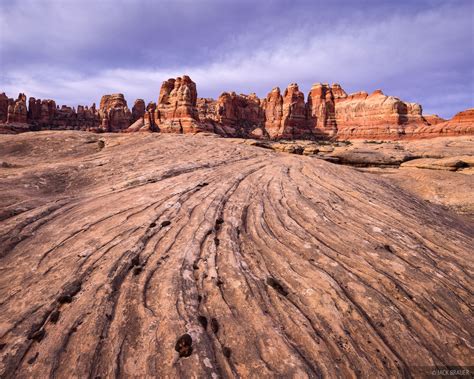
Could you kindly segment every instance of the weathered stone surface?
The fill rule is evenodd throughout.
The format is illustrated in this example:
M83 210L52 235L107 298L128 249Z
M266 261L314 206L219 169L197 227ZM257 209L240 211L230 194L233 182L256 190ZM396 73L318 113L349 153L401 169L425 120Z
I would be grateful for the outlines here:
M411 167L436 170L441 170L456 171L474 167L474 157L467 155L465 156L457 156L445 158L424 158L416 159L405 162L401 164L401 167Z
M111 95L104 95L101 100L100 104L99 113L101 120L101 128L103 131L114 132L123 130L129 127L132 119L132 115L128 107L123 94L113 94Z
M474 134L474 108L471 108L464 111L458 113L451 119L447 121L435 124L435 127L431 130L427 130L427 134L436 136L451 136L469 134L471 135Z
M137 99L134 104L132 108L132 115L131 122L133 123L139 119L144 117L146 109L145 101L142 99Z
M167 80L162 84L157 105L157 120L160 131L164 133L194 133L205 130L199 122L198 112L196 107L197 97L196 85L189 76L185 76Z
M290 139L295 138L310 138L311 133L308 127L306 107L304 94L300 91L298 86L295 82L288 86L283 95L282 116L282 120L280 132L278 136L280 138L286 138Z
M262 101L254 94L247 95L225 92L217 99L198 99L196 85L187 75L163 82L157 104L151 103L146 107L143 99L137 99L130 113L123 95L106 95L102 98L99 110L79 106L77 113L74 108L66 107L56 108L53 100L30 99L25 123L26 98L15 101L0 94L0 132L51 129L71 129L116 132L148 131L170 133L187 133L212 132L222 136L276 140L283 139L337 139L341 140L358 139L391 140L397 139L430 138L442 135L449 136L453 135L474 134L472 110L462 112L451 120L446 121L435 115L423 116L421 104L405 102L393 96L385 96L381 90L376 90L370 95L364 91L348 95L339 84L316 84L311 88L306 102L303 94L295 83L289 85L282 95L279 88L274 88Z
M309 157L276 152L218 137L142 133L97 135L81 132L47 132L0 136L0 161L8 163L0 172L0 259L3 270L0 276L0 347L0 377L44 378L97 377L299 378L402 377L424 377L415 368L428 365L471 365L472 291L472 223L444 208L429 203L383 177ZM468 176L461 173L407 168L423 173Z
M198 97L196 106L197 108L199 120L204 121L206 120L217 121L217 117L218 113L217 108L217 101L211 98L199 98Z
M407 127L412 129L429 124L422 118L422 110L420 104L410 103L406 103L395 97L384 95L380 89L369 95L365 92L359 92L337 99L335 104L337 131L337 138L342 139L362 138L367 139L395 139L403 137L406 133Z
M28 123L32 124L36 128L53 128L66 127L70 126L71 120L61 119L61 115L59 111L58 113L56 103L52 100L46 100L36 99L30 96L29 100L28 119Z
M307 119L307 115L306 106L303 93L299 89L297 84L291 83L285 90L283 97L278 87L274 88L267 96L262 105L265 111L265 119L264 130L271 139L287 139L311 137L311 131Z
M335 116L335 98L343 98L347 96L343 89L337 84L335 84L331 87L327 84L316 83L318 84L313 85L309 93L307 106L308 110L309 126L313 134L319 137L335 137L337 133L337 128Z
M146 111L144 117L144 127L141 131L159 131L159 129L157 125L157 108L156 103L152 102L150 102L147 106Z
M255 138L263 137L264 112L260 104L260 99L254 94L246 95L242 94L238 95L234 92L230 93L224 92L219 97L215 103L205 100L201 100L198 107L201 121L213 121L214 127L218 133L234 137L238 137L255 136ZM210 114L213 110L216 114Z
M281 135L281 131L283 116L283 98L280 91L280 87L274 87L263 102L263 107L265 111L265 122L264 126L265 130L269 137L273 139L277 138Z
M26 95L20 93L17 98L18 99L8 105L7 114L7 123L16 124L16 123L21 124L27 124L27 120L28 112L26 102Z
M96 108L95 103L90 107L86 106L78 105L76 119L75 129L83 130L96 131L98 130L100 123L100 117Z
M7 95L4 92L0 94L0 123L5 123L7 120L8 112L8 108L9 104L13 102L13 99L9 99Z
M442 118L437 115L423 115L424 119L428 122L428 124L432 125L436 125L443 122L446 122L446 120Z

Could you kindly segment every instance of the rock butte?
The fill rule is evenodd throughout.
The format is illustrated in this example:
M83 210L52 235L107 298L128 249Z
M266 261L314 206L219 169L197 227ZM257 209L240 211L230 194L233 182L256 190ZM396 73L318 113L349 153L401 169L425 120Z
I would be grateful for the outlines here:
M241 120L263 120L258 98L224 94L216 102L196 99L188 80L168 81L160 96L162 105L136 103L130 113L121 95L104 97L100 111L87 113L102 118L99 128L113 129L131 115L136 128L163 129L163 133L105 133L101 135L78 131L44 131L0 136L0 378L138 377L264 378L429 377L419 366L464 366L472 364L473 220L449 211L442 203L472 212L472 138L467 136L392 142L317 143L303 140L293 151L311 146L346 162L402 163L399 174L377 175L312 157L281 153L259 147L268 142L223 138L211 133L185 134L200 129L200 115L207 114L216 130L230 128L246 134L248 125ZM282 95L275 89L264 102L269 135L293 135L304 129L303 97L294 84ZM326 103L327 89L313 88L311 122L323 133L333 132L338 119L353 111L356 96L367 100L366 114L381 106L379 96L358 95L344 100L343 113L332 113L333 91ZM457 129L472 112L451 121ZM14 116L21 120L24 105L17 105ZM445 186L429 185L432 174ZM403 162L406 155L418 153L420 158ZM442 205L424 201L435 196ZM40 108L56 110L47 101ZM390 107L392 120L401 119ZM287 145L282 142L271 142L280 149Z
M359 92L348 95L339 84L314 84L306 99L295 83L290 84L282 94L278 87L269 92L266 98L260 99L254 94L246 95L224 92L217 100L197 97L196 85L187 75L164 81L156 103L151 102L146 106L142 99L136 100L131 112L122 94L106 95L102 97L99 108L78 106L77 110L66 106L58 107L53 100L41 100L30 97L28 104L25 94L20 94L17 100L10 99L4 93L0 95L0 133L14 133L36 130L84 130L98 132L133 132L142 131L185 134L203 132L212 132L222 136L264 139L380 139L391 140L395 139L426 138L441 136L474 135L474 108L459 113L450 120L444 120L435 115L423 116L421 104L407 103L393 96L387 96L379 89L370 94Z

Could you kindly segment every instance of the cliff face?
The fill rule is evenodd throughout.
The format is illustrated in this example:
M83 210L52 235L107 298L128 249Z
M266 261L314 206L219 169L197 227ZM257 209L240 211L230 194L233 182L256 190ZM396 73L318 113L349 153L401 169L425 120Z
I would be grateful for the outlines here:
M132 114L128 107L123 94L115 94L111 95L104 95L101 100L100 105L99 114L101 122L101 126L100 127L102 131L113 132L124 130L130 126L132 119Z
M419 138L419 136L429 137L446 136L470 135L474 134L474 108L471 108L464 111L457 113L452 119L440 121L437 118L430 127L425 125L421 127L407 130L407 135L413 138Z
M404 136L406 127L411 127L427 125L429 124L422 116L422 110L420 104L410 103L406 103L395 97L384 95L380 89L369 95L365 92L360 92L344 97L339 98L336 102L335 110L337 130L337 137L341 139L360 138L365 138L374 139L381 138L392 139Z
M336 83L332 88L327 84L318 83L318 84L313 85L308 95L308 103L307 103L309 127L316 136L323 136L334 137L337 133L337 129L335 117L335 98L348 96Z
M206 98L198 98L196 85L189 76L167 79L162 83L157 103L150 102L146 107L143 99L136 100L130 112L123 94L103 95L99 108L78 106L77 110L66 106L59 107L53 100L29 99L28 104L25 94L20 94L17 100L9 99L4 93L0 95L0 132L15 132L46 129L74 129L101 132L126 132L149 131L167 133L185 133L212 132L223 136L268 139L377 139L424 138L447 135L473 134L473 109L460 113L448 121L432 115L423 117L421 104L405 102L396 97L386 95L379 89L370 94L366 92L346 93L339 84L314 84L306 98L296 83L290 84L283 93L276 87L262 100L254 94L247 95L228 92L222 93L217 100Z
M234 92L230 93L224 92L219 97L216 102L211 99L200 99L198 105L198 112L201 122L212 125L214 131L219 134L242 137L251 136L258 138L264 136L264 122L265 118L260 99L255 94L245 95L238 95Z
M27 118L28 114L26 102L26 95L20 93L16 101L13 102L9 101L7 111L7 123L12 123L27 124Z
M167 80L162 84L157 105L157 110L155 113L155 120L159 126L160 131L164 133L194 133L200 131L205 131L206 128L199 122L198 112L196 107L197 101L197 94L196 85L189 76L185 76Z

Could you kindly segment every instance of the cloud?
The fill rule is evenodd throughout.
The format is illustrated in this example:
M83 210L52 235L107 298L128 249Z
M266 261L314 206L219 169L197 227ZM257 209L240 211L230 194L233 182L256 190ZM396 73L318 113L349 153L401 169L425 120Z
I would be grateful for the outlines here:
M149 3L149 15L133 2L124 1L101 22L104 9L91 9L74 3L56 16L60 32L68 31L69 36L54 36L51 28L44 26L44 46L35 47L31 64L18 65L10 59L5 65L8 69L0 78L0 86L10 94L23 91L32 96L55 99L60 103L75 104L97 102L104 93L124 92L130 103L137 97L156 102L161 82L170 77L189 74L197 84L199 97L217 97L222 91L255 92L262 97L275 86L283 87L296 81L306 93L313 82L340 82L347 91L383 89L385 93L424 104L425 113L437 113L448 118L458 111L473 106L473 58L472 5L468 2L455 2L417 9L406 7L394 9L387 6L364 12L349 7L336 18L338 8L330 8L316 17L315 10L304 1L281 13L287 2L269 2L274 6L255 7L254 12L267 18L244 17L252 3L229 2L230 12L217 13L214 1L205 1L201 7L195 7L193 2L181 3L159 2L163 9ZM15 48L32 37L31 30L16 34L10 31L2 40L2 54L15 54ZM31 2L32 8L20 16L24 23L38 15L38 2ZM153 23L158 22L153 11L167 12L172 17L162 20L162 29L157 30ZM142 31L129 27L132 22L139 22L147 32L155 32L144 41ZM75 14L74 21L67 26L70 11ZM230 32L226 21L230 21L235 33ZM55 9L58 3L47 3ZM217 24L208 26L209 20ZM98 53L98 58L88 57Z

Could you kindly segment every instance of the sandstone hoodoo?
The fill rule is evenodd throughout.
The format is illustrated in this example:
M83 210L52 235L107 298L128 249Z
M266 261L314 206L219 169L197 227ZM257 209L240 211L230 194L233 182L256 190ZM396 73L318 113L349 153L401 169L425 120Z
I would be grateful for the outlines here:
M16 124L14 123L21 124L27 124L27 118L28 114L26 102L26 95L20 93L16 101L8 103L7 114L7 123Z
M196 84L186 75L175 79L170 79L162 83L157 106L156 117L161 132L166 133L193 133L205 130L199 122L198 112L196 107L197 101L197 95Z
M137 99L134 104L132 110L132 117L131 122L133 123L140 119L140 118L144 117L146 109L145 101L142 99Z
M129 127L132 121L132 114L129 109L123 94L114 94L112 95L104 95L101 100L100 103L99 115L101 119L101 131L113 132L125 130Z
M335 118L335 98L346 97L347 95L338 84L334 84L332 88L327 84L318 83L318 84L313 85L308 96L308 112L309 126L315 135L333 137L335 137L337 133L337 126Z
M423 116L421 104L405 102L396 97L386 95L379 89L370 94L363 92L347 94L339 84L314 84L306 97L295 82L290 84L282 94L277 86L264 98L260 100L256 94L247 95L224 91L216 100L208 98L198 98L196 84L187 75L162 82L157 103L150 102L146 107L143 99L136 100L130 112L123 94L103 95L99 108L78 106L77 110L66 106L58 107L53 100L29 99L27 107L26 96L22 93L15 102L4 94L0 94L0 132L15 132L50 129L71 129L101 132L135 132L140 131L183 134L203 132L212 132L223 136L262 139L332 139L337 140L360 139L378 139L389 140L474 134L472 110L461 112L447 121L435 115Z

